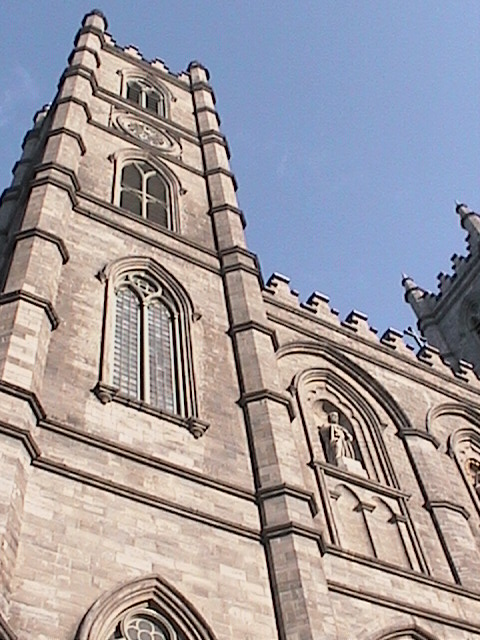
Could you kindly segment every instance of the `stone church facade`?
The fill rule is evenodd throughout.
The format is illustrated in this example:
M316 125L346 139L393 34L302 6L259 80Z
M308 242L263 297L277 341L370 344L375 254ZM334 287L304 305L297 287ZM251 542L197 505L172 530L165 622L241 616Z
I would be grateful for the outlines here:
M196 61L177 77L159 61L146 62L134 47L120 48L107 33L104 15L95 11L85 17L51 108L38 112L0 206L2 290L0 297L0 634L1 640L455 640L480 639L480 384L475 373L480 365L480 217L461 204L457 211L470 239L467 258L454 257L455 276L441 276L440 293L430 295L405 276L406 297L419 317L419 328L428 341L415 353L393 329L377 337L362 314L353 312L342 322L320 293L301 304L284 276L275 275L264 285L256 256L245 246L245 217L236 204L236 188L207 70Z

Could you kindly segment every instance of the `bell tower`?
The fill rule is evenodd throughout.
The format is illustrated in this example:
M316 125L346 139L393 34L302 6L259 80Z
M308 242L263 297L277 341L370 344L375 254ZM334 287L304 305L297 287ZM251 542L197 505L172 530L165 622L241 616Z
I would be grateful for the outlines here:
M402 283L405 289L405 299L411 306L417 316L419 329L430 345L437 348L444 359L456 370L461 360L471 363L477 373L480 373L480 216L464 204L457 204L456 209L462 228L466 231L467 251L466 256L452 255L453 271L452 275L443 273L438 274L439 285L437 294L422 289L408 276L404 277Z

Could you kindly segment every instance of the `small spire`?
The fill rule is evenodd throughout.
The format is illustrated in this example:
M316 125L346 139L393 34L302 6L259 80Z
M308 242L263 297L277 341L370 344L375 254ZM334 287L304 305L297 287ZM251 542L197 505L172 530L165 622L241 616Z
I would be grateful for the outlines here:
M406 294L410 291L414 290L415 289L421 289L418 286L411 277L404 273L402 273L402 279L401 283L405 290Z
M456 203L456 212L460 218L460 225L468 232L467 240L469 251L472 252L478 253L479 249L479 245L478 241L480 237L480 216L463 203Z
M405 291L405 301L410 304L418 318L421 318L424 314L426 309L427 299L425 295L427 292L416 284L414 280L409 276L405 274L402 274L402 285Z
M462 220L467 216L472 213L471 209L465 204L456 200L455 202L456 208L455 206L456 213L460 216Z

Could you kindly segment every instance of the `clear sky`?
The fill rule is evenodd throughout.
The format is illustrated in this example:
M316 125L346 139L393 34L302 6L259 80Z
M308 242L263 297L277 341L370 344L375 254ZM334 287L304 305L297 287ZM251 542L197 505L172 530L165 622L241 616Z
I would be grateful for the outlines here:
M353 308L364 312L382 333L389 325L401 329L413 321L400 286L402 270L413 276L421 286L436 290L436 273L450 270L450 255L464 252L464 237L453 209L455 198L480 211L479 179L480 175L480 3L472 0L315 0L195 0L122 2L105 0L97 6L108 16L109 30L119 45L135 44L146 58L162 58L174 73L183 70L193 58L209 67L218 109L232 152L232 167L239 185L239 202L247 217L249 248L259 254L265 280L274 270L286 274L303 301L314 289L327 294L343 318ZM81 0L0 0L0 185L8 186L12 164L18 159L21 141L35 111L44 103L51 101L84 13L96 6Z

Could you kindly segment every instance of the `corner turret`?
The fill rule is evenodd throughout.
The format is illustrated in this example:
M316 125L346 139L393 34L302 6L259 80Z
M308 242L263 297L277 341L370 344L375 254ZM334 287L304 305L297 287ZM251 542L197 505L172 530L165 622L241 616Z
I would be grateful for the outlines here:
M412 307L419 319L425 314L427 303L426 295L428 292L418 286L411 277L405 274L402 274L402 285L405 291L405 299Z

